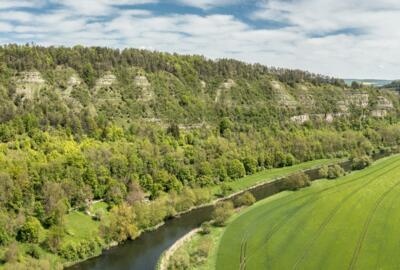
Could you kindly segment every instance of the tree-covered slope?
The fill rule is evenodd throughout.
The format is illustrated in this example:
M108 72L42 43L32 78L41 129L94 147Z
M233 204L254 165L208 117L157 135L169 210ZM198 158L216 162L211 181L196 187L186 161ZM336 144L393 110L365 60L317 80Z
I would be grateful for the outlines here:
M25 264L28 258L68 262L80 260L99 252L102 247L137 236L139 231L156 225L168 216L210 200L209 188L221 186L221 194L226 191L225 183L268 168L289 166L296 163L325 158L367 155L382 148L396 147L400 141L398 118L399 104L397 94L388 90L371 88L349 88L340 80L307 73L302 71L271 68L259 65L251 65L232 60L211 61L199 56L185 56L131 49L86 48L79 46L73 48L6 45L0 48L0 256L12 268L15 263ZM82 240L72 225L79 223L73 218L86 219L81 224L89 224L92 236ZM98 210L93 201L106 204Z

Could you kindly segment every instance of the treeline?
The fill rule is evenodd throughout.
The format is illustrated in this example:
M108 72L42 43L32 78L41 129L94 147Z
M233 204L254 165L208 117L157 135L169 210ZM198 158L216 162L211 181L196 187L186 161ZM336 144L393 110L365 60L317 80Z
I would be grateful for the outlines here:
M242 77L246 79L256 79L263 75L272 74L276 74L281 81L293 83L308 81L315 84L328 83L333 83L344 86L344 81L333 78L300 70L292 70L280 68L268 67L258 64L246 64L242 62L230 59L223 59L215 61L204 58L206 57L189 55L185 56L174 54L135 49L125 49L121 50L102 47L90 47L76 46L72 48L66 47L45 47L34 45L28 45L24 46L9 44L0 47L0 62L4 64L9 68L19 71L23 71L35 69L43 72L55 68L60 65L64 65L75 69L88 85L93 86L94 81L92 77L97 77L106 71L126 66L133 66L140 67L149 72L165 71L173 74L181 79L189 79L192 75L200 79L206 79L217 76L225 78L230 77Z

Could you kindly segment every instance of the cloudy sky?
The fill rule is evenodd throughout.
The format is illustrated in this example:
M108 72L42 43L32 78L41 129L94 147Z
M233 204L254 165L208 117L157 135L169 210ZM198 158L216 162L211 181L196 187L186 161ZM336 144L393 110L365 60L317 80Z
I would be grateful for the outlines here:
M42 45L59 45L72 46L77 44L103 46L119 48L131 47L188 54L202 54L210 58L219 58L226 57L273 66L302 69L343 78L373 78L400 79L400 1L395 0L150 0L0 0L0 44L31 42Z

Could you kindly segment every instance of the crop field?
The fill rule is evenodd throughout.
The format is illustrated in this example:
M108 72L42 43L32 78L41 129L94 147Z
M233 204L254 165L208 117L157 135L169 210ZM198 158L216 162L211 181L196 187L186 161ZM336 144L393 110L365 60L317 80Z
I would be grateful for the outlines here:
M216 270L227 269L336 269L400 269L400 155L383 159L364 170L356 172L335 180L322 180L314 182L312 186L296 192L285 192L259 202L242 212L231 221L226 229L219 243L216 266Z

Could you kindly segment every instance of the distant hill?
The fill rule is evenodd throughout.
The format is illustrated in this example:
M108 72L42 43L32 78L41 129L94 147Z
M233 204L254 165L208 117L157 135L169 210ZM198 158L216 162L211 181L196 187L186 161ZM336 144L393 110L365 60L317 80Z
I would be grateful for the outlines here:
M351 85L352 82L356 82L361 83L365 85L369 85L378 86L378 87L387 85L391 83L393 81L391 80L386 80L368 79L344 79L344 80L347 85Z
M379 87L384 86L391 83L393 81L391 80L386 80L368 79L344 79L345 83L350 86L354 81L360 83L364 84L365 85L370 85Z

